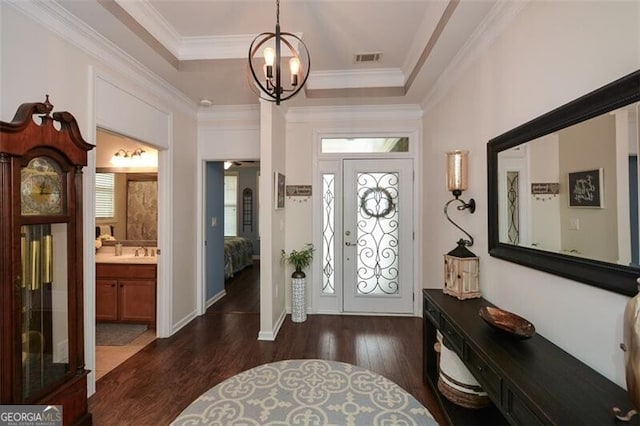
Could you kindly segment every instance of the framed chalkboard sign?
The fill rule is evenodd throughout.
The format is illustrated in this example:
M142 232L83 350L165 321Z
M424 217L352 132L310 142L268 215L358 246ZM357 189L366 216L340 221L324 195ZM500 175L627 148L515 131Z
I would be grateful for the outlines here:
M604 208L603 168L599 169L584 171L568 173L569 203L569 207L576 208Z

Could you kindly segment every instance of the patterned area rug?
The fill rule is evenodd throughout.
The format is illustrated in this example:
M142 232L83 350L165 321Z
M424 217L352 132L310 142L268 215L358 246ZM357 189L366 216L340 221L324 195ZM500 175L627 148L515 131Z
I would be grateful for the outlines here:
M345 363L321 360L289 360L259 366L236 375L208 390L184 410L171 425L355 425L437 425L428 410L413 397L393 382L371 371Z

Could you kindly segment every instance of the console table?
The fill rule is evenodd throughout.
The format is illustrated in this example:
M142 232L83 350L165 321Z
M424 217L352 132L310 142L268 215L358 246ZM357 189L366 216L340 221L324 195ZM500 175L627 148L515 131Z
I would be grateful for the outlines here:
M423 377L438 397L450 424L484 424L545 425L549 424L566 425L609 425L640 424L639 415L630 423L618 422L612 412L612 407L617 406L626 412L631 403L626 391L538 334L527 340L519 340L493 329L479 317L480 307L493 305L483 299L472 299L461 301L444 294L441 289L424 289L423 294ZM456 352L490 397L494 405L478 410L463 408L448 401L437 391L438 369L435 348L436 330L440 331L449 348Z

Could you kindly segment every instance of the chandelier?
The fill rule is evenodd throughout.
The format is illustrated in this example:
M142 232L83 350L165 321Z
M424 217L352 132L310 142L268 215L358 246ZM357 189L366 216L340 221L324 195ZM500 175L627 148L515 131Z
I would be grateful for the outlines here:
M307 47L299 37L291 33L280 31L279 16L279 0L275 3L277 8L275 33L271 32L265 32L258 35L252 42L249 48L248 67L255 84L249 79L249 85L259 98L278 104L293 97L300 91L306 82L310 71L310 57ZM264 62L263 68L264 80L258 77L254 67L254 59L259 49L274 38L274 47L268 46L263 50ZM291 56L289 63L289 72L290 76L288 85L283 84L281 60L283 56ZM297 44L302 49L299 53L293 45ZM302 60L301 55L306 57L306 61ZM282 51L284 46L286 52ZM306 67L302 66L306 62Z

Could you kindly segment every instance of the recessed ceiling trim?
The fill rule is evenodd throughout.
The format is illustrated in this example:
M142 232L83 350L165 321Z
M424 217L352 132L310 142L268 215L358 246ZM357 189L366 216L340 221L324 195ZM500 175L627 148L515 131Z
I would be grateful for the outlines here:
M315 90L334 89L361 88L392 87L404 87L405 79L404 73L398 68L380 68L376 69L349 70L321 71L311 72L307 84L307 91Z
M413 83L437 42L458 5L460 0L450 0L424 49L422 54L408 78L405 84L405 92L408 92Z
M126 10L115 0L97 0L99 4L107 10L128 28L146 43L157 53L173 66L177 68L178 66L178 60L173 52L160 42L157 37L148 30L133 16Z
M127 1L125 0L97 0L101 3L114 1L116 3L134 19L160 43L176 57L178 57L181 44L181 37L179 33L151 4L146 0Z
M462 75L478 58L482 56L495 40L499 37L526 6L530 4L532 0L524 0L516 2L497 2L489 13L477 27L461 49L447 66L426 96L421 106L425 112L429 111L442 97L453 83L459 79Z
M177 56L179 60L199 60L222 59L246 59L248 56L248 49L252 41L256 38L256 34L238 35L222 36L200 37L182 37L179 51ZM287 48L282 50L282 57L289 57L291 55ZM295 41L294 46L299 51L299 42ZM294 33L297 37L302 38L303 33Z
M327 89L305 90L305 96L310 99L321 99L350 98L367 98L400 97L405 95L405 91L403 86L398 87L373 87L367 88L363 87L343 88Z
M428 8L420 25L416 31L413 40L407 52L402 68L406 75L409 75L415 67L423 53L425 48L425 44L431 37L436 27L448 4L446 1L433 1L428 3Z

